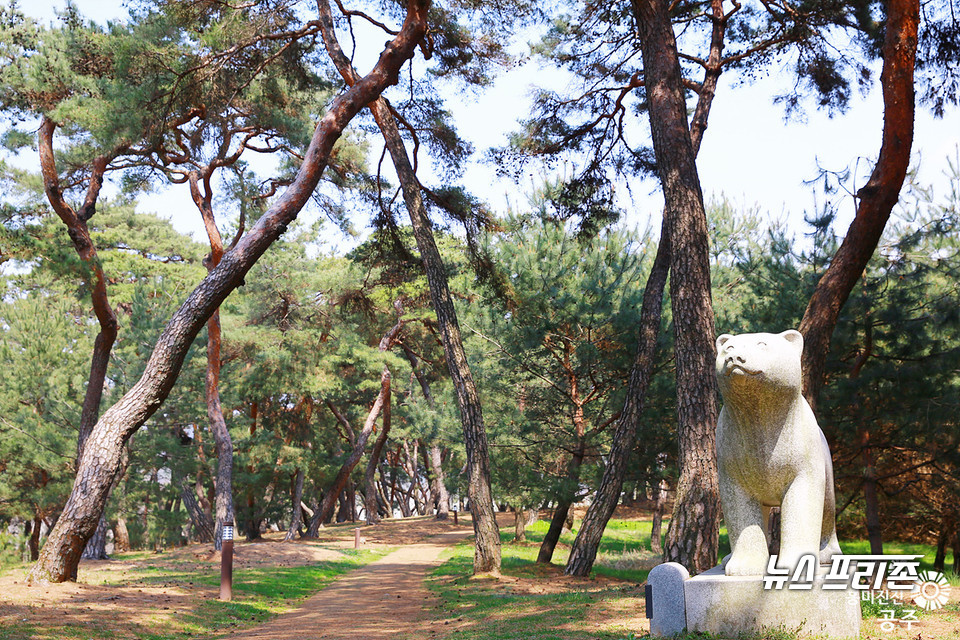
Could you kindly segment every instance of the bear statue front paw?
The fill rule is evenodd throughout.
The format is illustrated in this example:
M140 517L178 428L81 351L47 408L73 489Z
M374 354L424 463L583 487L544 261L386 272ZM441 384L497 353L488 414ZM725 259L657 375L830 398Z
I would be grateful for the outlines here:
M768 558L768 554L764 553L734 553L729 558L724 567L725 576L754 576L763 575L765 571Z

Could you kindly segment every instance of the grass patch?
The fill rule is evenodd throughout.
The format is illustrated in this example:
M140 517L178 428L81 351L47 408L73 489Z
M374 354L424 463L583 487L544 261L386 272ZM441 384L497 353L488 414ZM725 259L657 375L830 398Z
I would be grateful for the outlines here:
M933 565L936 555L936 549L934 545L919 543L907 543L895 541L884 541L883 548L883 553L893 555L922 555L920 566L920 571L933 570ZM869 540L848 540L841 542L841 548L845 554L867 555L871 553ZM945 571L944 574L953 587L960 586L960 576L952 571ZM945 567L953 567L953 553L948 551L945 558Z

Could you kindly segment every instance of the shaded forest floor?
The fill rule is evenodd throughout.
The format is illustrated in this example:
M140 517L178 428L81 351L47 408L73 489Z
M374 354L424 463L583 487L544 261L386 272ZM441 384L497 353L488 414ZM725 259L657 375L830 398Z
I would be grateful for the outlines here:
M387 521L378 527L362 527L363 549L354 551L354 523L324 528L318 540L281 543L279 533L259 542L237 544L233 603L218 601L219 559L207 545L193 545L161 553L141 552L122 554L112 561L82 562L78 583L32 587L23 583L27 565L0 574L0 640L105 639L239 638L243 640L346 639L389 638L396 640L482 640L544 638L559 640L627 640L643 637L649 627L644 615L643 581L658 559L650 550L650 522L646 513L625 509L611 522L599 552L595 574L586 580L561 575L573 535L564 533L550 566L535 564L536 554L548 524L542 520L529 528L527 542L513 543L513 514L499 514L503 543L503 577L473 577L470 519L461 517L460 526L426 517ZM954 587L947 608L922 614L909 630L901 623L888 631L878 610L863 622L862 640L960 640L960 588ZM785 640L790 634L772 634L764 637Z

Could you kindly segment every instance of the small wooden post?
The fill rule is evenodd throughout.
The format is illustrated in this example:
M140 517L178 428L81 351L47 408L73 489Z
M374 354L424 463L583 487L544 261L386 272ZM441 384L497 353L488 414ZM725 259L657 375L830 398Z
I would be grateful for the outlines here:
M354 548L356 549L360 549L361 543L361 528L354 528L355 537L354 542L355 543Z
M234 529L234 521L224 522L222 529L221 564L221 578L219 599L225 601L232 600L233 547Z

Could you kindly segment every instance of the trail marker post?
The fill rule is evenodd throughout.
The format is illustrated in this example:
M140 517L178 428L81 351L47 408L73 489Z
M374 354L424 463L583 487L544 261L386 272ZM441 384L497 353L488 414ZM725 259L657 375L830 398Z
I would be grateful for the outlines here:
M232 601L233 546L234 532L234 521L224 522L222 529L221 564L221 578L219 599L223 601Z

